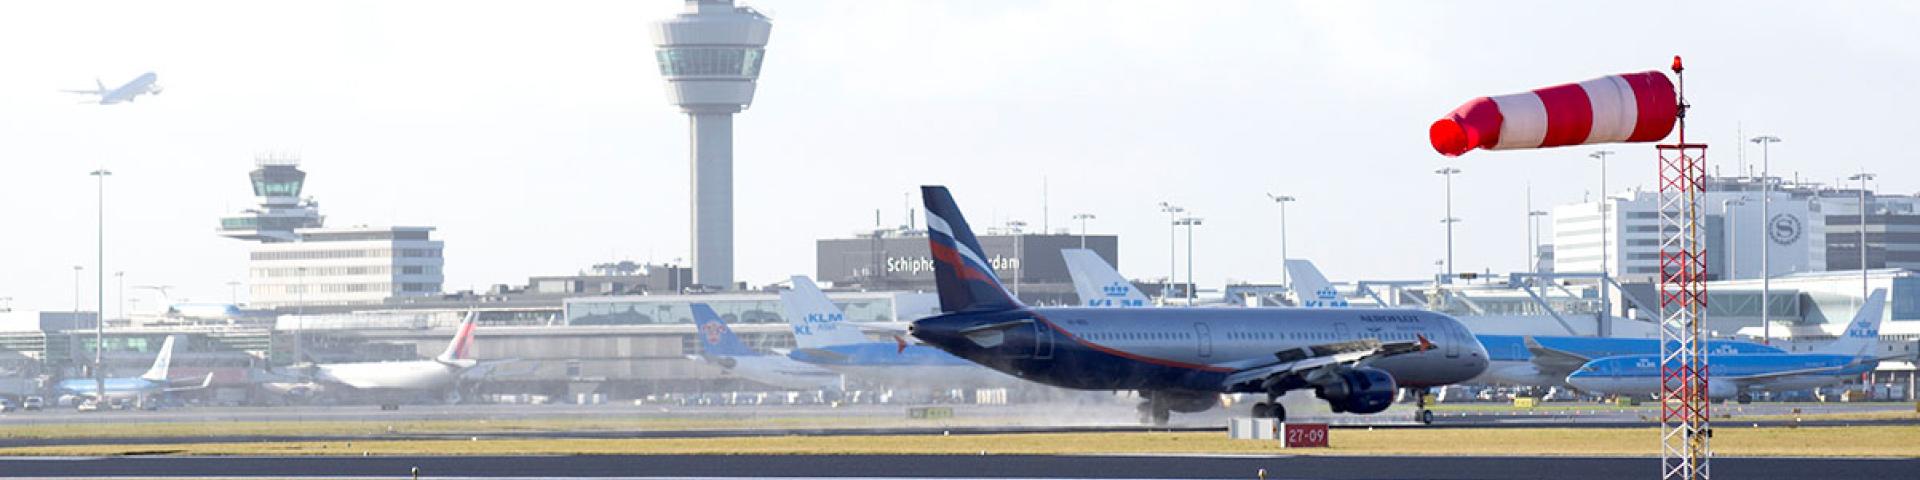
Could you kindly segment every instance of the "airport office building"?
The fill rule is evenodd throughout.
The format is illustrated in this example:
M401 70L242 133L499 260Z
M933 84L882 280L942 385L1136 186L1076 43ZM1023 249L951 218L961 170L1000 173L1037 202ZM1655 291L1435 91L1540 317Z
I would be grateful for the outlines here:
M914 229L891 229L859 234L854 238L817 240L815 280L863 290L936 291L933 263L925 231ZM1076 305L1079 301L1060 251L1084 246L1119 268L1118 239L1116 235L1088 235L1009 233L990 231L977 236L988 262L1005 285L1024 302L1033 305Z

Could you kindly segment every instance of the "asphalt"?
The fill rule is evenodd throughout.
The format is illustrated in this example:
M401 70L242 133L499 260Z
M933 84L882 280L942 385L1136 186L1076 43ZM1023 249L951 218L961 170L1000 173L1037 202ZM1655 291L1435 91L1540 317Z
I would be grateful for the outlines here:
M820 456L755 455L717 456L585 456L365 457L198 457L0 458L0 477L55 477L78 478L117 477L270 477L274 478L355 477L405 478L417 467L421 478L618 478L742 478L765 477L804 478L1258 478L1264 469L1268 479L1592 479L1657 477L1661 461L1654 458L1563 457L1543 458L1474 457L1193 456L838 455ZM1710 465L1715 477L1750 479L1868 478L1910 478L1920 467L1916 459L1745 458L1717 458Z

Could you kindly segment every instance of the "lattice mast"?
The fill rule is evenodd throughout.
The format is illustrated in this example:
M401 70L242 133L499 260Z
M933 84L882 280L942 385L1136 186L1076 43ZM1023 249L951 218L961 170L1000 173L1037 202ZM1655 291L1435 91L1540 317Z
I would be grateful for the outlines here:
M1661 398L1662 479L1710 479L1711 437L1708 385L1710 371L1704 333L1706 255L1700 224L1707 144L1688 144L1685 133L1687 105L1684 94L1684 77L1681 57L1675 56L1671 68L1678 78L1678 142L1656 146L1659 160L1660 276L1661 347Z

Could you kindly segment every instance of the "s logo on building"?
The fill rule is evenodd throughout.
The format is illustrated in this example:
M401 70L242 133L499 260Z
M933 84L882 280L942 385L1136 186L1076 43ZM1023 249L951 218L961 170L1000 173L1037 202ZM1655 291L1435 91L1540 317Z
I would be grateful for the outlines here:
M1800 239L1803 233L1803 225L1801 220L1796 216L1788 214L1777 214L1769 221L1768 236L1775 243L1781 245L1791 245Z

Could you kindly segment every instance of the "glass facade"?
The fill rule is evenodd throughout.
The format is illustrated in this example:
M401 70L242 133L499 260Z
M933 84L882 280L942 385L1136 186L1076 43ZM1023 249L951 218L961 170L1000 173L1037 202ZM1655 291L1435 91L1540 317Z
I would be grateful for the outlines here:
M764 49L739 47L682 47L658 50L656 54L661 74L668 77L693 76L741 76L749 78L757 77L764 54Z

